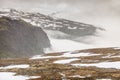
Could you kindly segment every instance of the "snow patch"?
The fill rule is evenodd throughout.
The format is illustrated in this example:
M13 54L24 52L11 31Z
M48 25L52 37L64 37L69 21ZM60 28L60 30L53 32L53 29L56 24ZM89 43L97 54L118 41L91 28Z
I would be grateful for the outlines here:
M97 54L87 53L79 53L69 52L64 54L61 56L66 57L78 57L91 56L96 56L101 54Z
M0 80L26 80L36 78L40 78L40 76L25 76L19 75L15 76L16 73L10 72L0 72Z
M85 76L75 75L71 76L68 77L74 77L77 78L75 77L80 78L87 78Z
M59 58L61 56L48 56L36 55L37 56L33 56L33 57L29 59L41 59L54 58Z
M53 63L60 64L67 64L80 59L76 58L73 58L71 59L67 59L54 61Z
M68 27L68 29L77 29L77 27Z
M102 68L113 68L120 69L120 62L100 62L102 63L98 63L88 64L71 64L74 66L84 66L89 67L90 66L94 66Z
M113 53L113 54L110 53L108 54L107 55L102 57L103 58L119 58L120 56L120 54Z
M113 80L111 79L95 79L98 80Z
M120 47L115 47L117 48L113 48L117 50L118 49L120 49Z
M78 57L91 56L97 56L101 54L97 54L87 53L79 53L76 51L72 51L74 52L68 52L63 54L59 56L46 56L38 55L34 56L31 58L29 59L41 59L54 58L59 58L63 57L70 58Z
M11 65L3 67L0 67L0 69L6 69L19 68L28 68L30 66L27 64L23 64L19 65Z

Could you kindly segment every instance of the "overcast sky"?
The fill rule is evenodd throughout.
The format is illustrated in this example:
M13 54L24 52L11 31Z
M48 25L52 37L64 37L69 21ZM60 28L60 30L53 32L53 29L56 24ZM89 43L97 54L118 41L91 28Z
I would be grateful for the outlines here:
M85 21L85 23L87 19L88 22L91 21L90 24L92 21L90 20L96 18L98 19L106 17L106 18L119 17L120 13L120 0L0 0L0 7L3 8L14 8L23 10L27 11L40 12L46 14L50 14L54 12L58 12L60 13L56 15L56 16L70 19L78 21ZM98 21L99 23L99 20Z
M96 25L96 26L100 26L106 28L109 32L105 35L108 35L108 37L112 37L113 41L117 41L117 44L120 44L120 37L116 36L116 35L120 34L120 0L0 0L0 8L13 8L22 10L27 11L38 12L46 14L50 14L54 12L58 12L57 17L60 17L72 20L83 22Z
M55 12L59 12L58 16L57 14L56 16L68 18L80 21L82 19L84 20L93 18L94 17L99 17L99 18L107 16L110 17L108 16L114 17L119 15L120 13L120 0L0 0L0 7L3 8L14 8L23 10L28 11L40 12L42 13L49 14Z

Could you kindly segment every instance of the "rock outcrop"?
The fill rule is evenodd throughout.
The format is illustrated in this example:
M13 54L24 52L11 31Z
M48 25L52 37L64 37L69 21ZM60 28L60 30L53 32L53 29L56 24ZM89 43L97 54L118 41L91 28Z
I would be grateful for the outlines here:
M0 20L0 57L7 57L5 56L14 57L23 57L30 56L42 53L44 53L44 48L46 48L50 47L50 42L45 32L39 27L33 26L30 24L20 19L18 20L6 17L1 17Z

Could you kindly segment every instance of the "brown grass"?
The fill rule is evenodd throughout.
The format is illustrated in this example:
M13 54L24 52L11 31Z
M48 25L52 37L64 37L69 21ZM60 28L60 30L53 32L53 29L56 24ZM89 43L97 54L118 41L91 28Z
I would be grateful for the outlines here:
M119 80L120 78L120 70L116 69L96 68L98 67L79 67L71 66L70 64L75 63L96 63L104 61L120 61L120 58L101 58L104 56L108 54L109 53L111 54L116 53L115 55L119 54L120 50L115 50L111 48L103 48L99 49L94 49L82 50L79 52L88 52L101 54L103 55L97 56L81 57L80 58L81 60L74 61L69 64L66 64L65 65L61 64L54 64L53 61L65 59L68 59L66 58L58 58L44 59L30 60L26 58L20 59L6 59L8 60L4 59L0 60L0 66L5 66L13 64L29 64L30 66L29 68L21 69L20 68L18 69L15 68L13 69L0 70L1 71L16 72L18 74L22 75L37 76L41 76L41 78L35 79L30 79L33 80L60 80L64 79L71 80L96 80L98 78L109 78L113 80ZM44 56L58 56L64 53L55 54L57 53L50 53L52 54L47 54ZM86 76L85 78L71 77L69 76L73 76L74 75ZM61 76L61 73L66 75L65 76L65 78L62 74ZM92 62L96 60L97 60L97 62Z

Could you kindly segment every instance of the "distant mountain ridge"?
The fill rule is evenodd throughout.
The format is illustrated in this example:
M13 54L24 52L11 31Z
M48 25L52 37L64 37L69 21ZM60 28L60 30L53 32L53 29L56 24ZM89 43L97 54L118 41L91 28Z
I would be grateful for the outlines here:
M40 14L41 13L32 13L28 12L18 11L14 9L1 9L0 12L0 16L6 16L10 17L14 19L21 19L32 24L33 25L40 27L46 30L48 30L59 31L68 35L71 36L77 37L90 36L96 35L97 30L103 30L102 28L96 27L92 25L79 22L77 22L65 19L59 18L53 18L52 16Z

